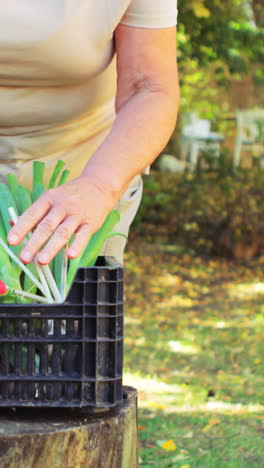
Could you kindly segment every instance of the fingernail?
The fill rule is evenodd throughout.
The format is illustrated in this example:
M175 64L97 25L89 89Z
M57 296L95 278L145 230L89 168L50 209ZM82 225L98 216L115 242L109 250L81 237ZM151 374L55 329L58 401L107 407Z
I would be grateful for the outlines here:
M14 234L8 236L8 241L10 244L14 244L18 242L18 236Z
M77 253L75 249L70 248L67 253L67 254L69 257L73 257L77 256Z
M28 262L30 262L32 258L32 256L30 252L24 252L22 255L22 257L23 261Z
M46 263L48 261L49 257L47 253L43 252L41 253L39 253L37 257L38 261L42 263Z

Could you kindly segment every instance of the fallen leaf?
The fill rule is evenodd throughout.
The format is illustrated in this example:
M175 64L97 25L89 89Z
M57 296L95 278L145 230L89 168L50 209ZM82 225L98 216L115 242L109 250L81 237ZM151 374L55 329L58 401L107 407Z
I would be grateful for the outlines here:
M218 419L212 418L209 420L209 424L213 426L214 425L220 424L221 421Z
M213 419L213 418L208 421L208 425L203 428L202 431L202 432L206 433L207 432L213 427L221 422L221 421L217 419Z
M154 441L150 440L141 440L140 443L141 446L144 447L151 448L155 448L156 446Z
M207 454L208 452L205 450L199 447L198 450L199 454L202 456Z
M155 402L150 402L148 406L152 408L158 409L161 410L163 410L167 408L163 405L159 404Z
M161 444L161 448L162 448L167 451L172 451L176 450L177 447L176 446L173 440L171 439L167 441L166 441Z
M179 462L183 462L185 461L187 457L186 456L182 454L179 454L175 456L170 459L170 461L174 463Z

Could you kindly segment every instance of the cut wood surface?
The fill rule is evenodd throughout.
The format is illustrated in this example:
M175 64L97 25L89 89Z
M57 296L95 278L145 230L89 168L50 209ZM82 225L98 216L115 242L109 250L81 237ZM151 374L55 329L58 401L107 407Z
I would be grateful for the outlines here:
M7 468L90 468L134 468L138 467L137 454L137 391L130 387L124 387L124 401L115 408L105 412L97 411L92 414L85 410L73 410L58 408L19 408L15 410L1 409L0 422L0 468Z

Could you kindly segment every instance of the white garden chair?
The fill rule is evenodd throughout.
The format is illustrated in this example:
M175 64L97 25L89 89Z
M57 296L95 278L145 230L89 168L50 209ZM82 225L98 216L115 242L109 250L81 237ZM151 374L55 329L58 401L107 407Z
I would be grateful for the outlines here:
M254 110L249 110L237 111L236 114L237 131L234 150L233 159L233 165L236 169L241 163L242 155L242 151L246 149L251 152L251 155L260 158L261 165L263 164L264 156L264 110L260 109L256 109Z
M224 139L222 135L218 133L211 131L211 124L209 120L205 119L201 119L197 118L196 113L191 113L189 116L189 123L183 127L182 131L181 146L181 158L185 161L189 161L190 166L192 170L196 169L200 152L205 151L210 151L214 157L219 157L220 153L220 144Z

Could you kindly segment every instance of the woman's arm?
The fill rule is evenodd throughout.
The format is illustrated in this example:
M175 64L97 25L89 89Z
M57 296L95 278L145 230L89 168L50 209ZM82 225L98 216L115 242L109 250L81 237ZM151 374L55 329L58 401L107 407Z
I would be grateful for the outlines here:
M15 245L21 242L27 233L35 230L21 254L22 261L29 264L37 253L39 263L48 264L59 250L67 243L74 231L77 235L67 253L70 258L78 257L91 235L100 227L108 213L115 205L124 192L132 178L146 168L157 156L166 144L174 128L177 114L179 98L176 58L176 31L174 27L163 29L148 29L119 25L115 34L118 77L116 103L117 116L111 131L103 143L89 160L81 176L55 189L49 190L38 199L20 218L16 225L11 230L8 237L10 244ZM40 250L47 241L46 247Z
M176 31L175 27L164 29L145 29L119 25L115 34L117 54L118 83L116 101L117 118L109 135L87 164L83 173L89 177L100 174L100 182L104 182L112 188L115 197L119 198L131 179L138 173L145 169L157 156L167 143L174 129L178 109L179 97L176 55Z

